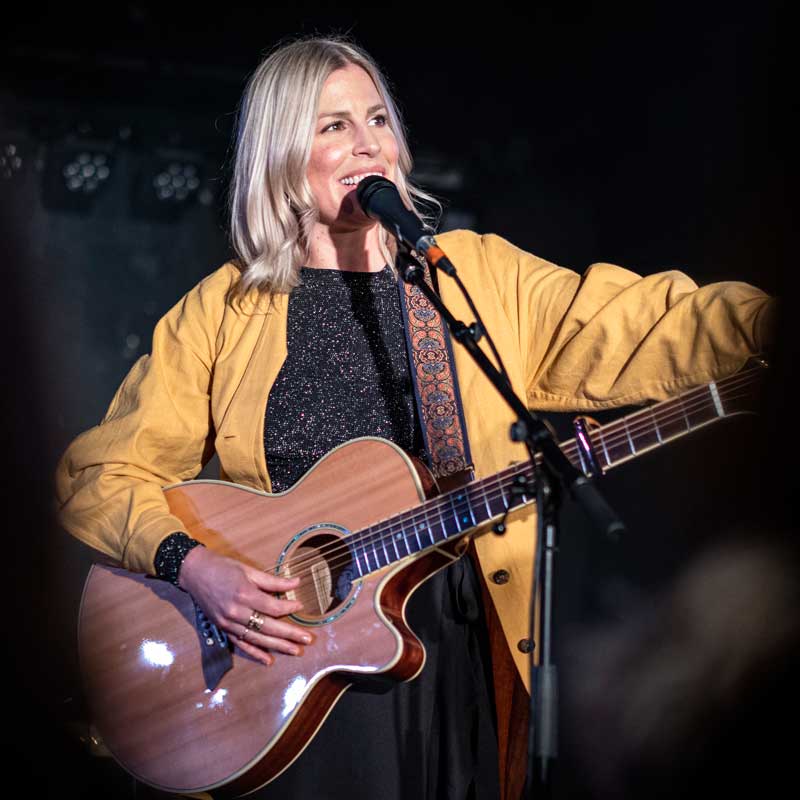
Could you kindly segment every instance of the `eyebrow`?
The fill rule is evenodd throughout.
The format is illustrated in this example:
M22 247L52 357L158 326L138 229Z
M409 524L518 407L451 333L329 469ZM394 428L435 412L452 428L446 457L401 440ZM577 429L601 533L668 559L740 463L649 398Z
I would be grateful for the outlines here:
M331 111L329 112L321 112L318 116L318 118L329 117L351 117L350 111ZM385 104L381 103L371 106L367 110L367 116L377 111L383 109L385 110Z

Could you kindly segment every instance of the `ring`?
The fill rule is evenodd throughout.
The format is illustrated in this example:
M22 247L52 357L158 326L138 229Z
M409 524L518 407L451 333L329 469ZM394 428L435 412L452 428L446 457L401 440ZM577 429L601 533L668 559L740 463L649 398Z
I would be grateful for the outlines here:
M238 637L242 642L246 641L247 633L248 631L246 627L243 628L243 633Z
M259 633L264 621L264 617L260 615L254 610L251 614L246 627Z

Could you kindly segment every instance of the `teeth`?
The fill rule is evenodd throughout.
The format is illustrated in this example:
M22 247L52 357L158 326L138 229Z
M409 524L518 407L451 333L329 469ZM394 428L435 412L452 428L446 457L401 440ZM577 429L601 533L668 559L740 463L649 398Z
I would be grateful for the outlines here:
M354 176L341 179L340 178L340 182L345 185L356 185L364 178L373 175L383 175L379 172L369 172L361 175Z

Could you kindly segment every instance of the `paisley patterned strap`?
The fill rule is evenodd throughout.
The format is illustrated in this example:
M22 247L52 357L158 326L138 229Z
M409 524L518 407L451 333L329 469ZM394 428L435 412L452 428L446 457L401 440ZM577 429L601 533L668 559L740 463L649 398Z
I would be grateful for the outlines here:
M398 288L400 295L411 372L424 441L431 469L437 479L473 468L449 333L439 313L417 286L398 279ZM424 263L425 281L432 286L428 265Z

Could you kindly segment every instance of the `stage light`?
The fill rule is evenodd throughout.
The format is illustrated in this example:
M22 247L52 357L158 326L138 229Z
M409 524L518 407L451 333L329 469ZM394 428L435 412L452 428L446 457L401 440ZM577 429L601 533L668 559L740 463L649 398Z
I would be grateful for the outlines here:
M197 165L190 163L172 162L162 171L157 174L153 181L153 185L157 199L162 202L169 202L180 203L187 202L200 185Z
M5 180L9 180L15 177L21 170L23 166L23 158L19 147L16 143L10 142L5 142L0 149L0 176Z
M108 164L108 157L102 153L93 153L84 151L79 153L63 167L62 171L68 191L75 192L91 193L97 191L110 174L110 168Z
M49 151L43 180L42 201L47 209L78 213L87 213L93 206L97 197L107 186L112 174L113 162L111 147L104 143L68 141L54 145Z
M140 171L134 182L132 193L132 211L135 216L152 220L175 221L196 201L203 178L203 166L199 158L189 153L174 153L170 155L162 153L147 162Z

